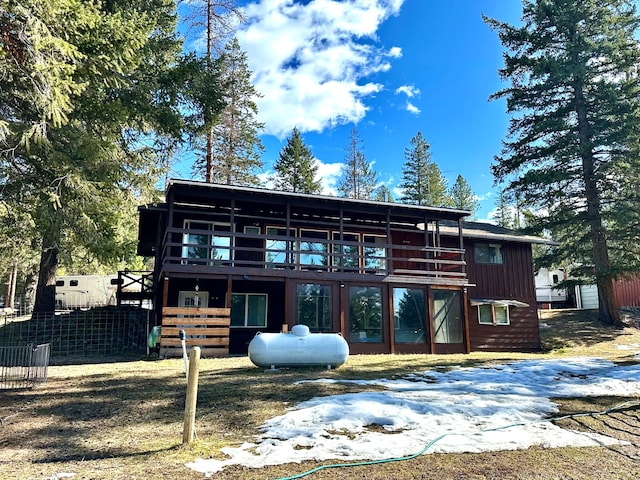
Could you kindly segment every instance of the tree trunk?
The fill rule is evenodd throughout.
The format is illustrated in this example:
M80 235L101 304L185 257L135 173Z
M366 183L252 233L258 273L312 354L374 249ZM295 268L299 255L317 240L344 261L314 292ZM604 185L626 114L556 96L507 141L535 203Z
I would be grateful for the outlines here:
M15 304L15 300L17 281L17 264L18 263L14 262L11 268L8 279L7 286L7 290L5 302L5 308L14 308Z
M580 79L575 79L574 84L574 94L575 108L578 122L579 150L582 163L582 172L585 190L585 196L592 249L592 257L599 301L599 321L605 325L623 328L616 303L613 288L613 280L610 269L610 262L607 237L601 214L601 201L596 176L593 148L591 141L591 129L587 114L587 103Z
M55 280L58 261L58 248L55 240L52 242L50 237L46 235L43 239L43 244L40 261L37 287L33 313L53 312L55 309Z

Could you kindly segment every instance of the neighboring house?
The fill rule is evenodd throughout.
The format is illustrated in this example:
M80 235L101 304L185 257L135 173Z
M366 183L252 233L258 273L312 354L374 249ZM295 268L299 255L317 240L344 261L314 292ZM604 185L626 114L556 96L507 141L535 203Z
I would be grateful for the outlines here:
M174 180L167 186L166 203L140 207L138 254L155 257L154 287L158 319L168 307L230 307L229 353L245 353L249 342L257 332L278 332L298 324L308 325L312 332L340 332L350 344L350 353L448 353L487 350L532 351L540 347L531 243L550 243L543 239L517 235L510 231L484 223L462 223L467 211L284 192Z

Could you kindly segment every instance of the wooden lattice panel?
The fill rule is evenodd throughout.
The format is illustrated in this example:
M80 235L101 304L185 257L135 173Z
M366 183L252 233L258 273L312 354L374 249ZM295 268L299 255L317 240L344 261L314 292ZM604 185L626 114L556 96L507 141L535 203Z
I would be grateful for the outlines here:
M164 307L163 311L160 344L160 357L182 357L182 349L179 334L180 330L184 330L186 334L186 347L200 346L202 356L218 356L227 355L229 351L230 309L224 308Z

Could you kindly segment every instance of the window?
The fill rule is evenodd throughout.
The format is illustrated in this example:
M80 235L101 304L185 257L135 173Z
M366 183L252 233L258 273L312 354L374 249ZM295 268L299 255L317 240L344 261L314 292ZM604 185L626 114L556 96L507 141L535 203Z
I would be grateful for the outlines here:
M77 287L79 285L79 281L77 280L70 280L69 285L72 287Z
M209 260L218 261L229 261L231 256L231 239L229 235L222 235L218 232L229 232L230 228L228 224L219 224L189 220L185 220L184 225L184 230L190 230L184 233L183 238L182 258L191 259L188 263L203 264L207 265L213 263Z
M266 327L267 323L267 294L243 294L232 294L231 299L231 319L230 326L235 327Z
M377 235L364 235L363 240L365 244L364 249L364 257L365 269L370 270L375 270L375 273L382 274L386 271L387 259L386 247L381 246L386 244L386 237Z
M343 233L341 241L339 232L333 232L332 237L334 242L333 251L333 265L340 268L345 271L359 271L359 260L360 256L359 251L359 235L355 233Z
M500 244L476 243L474 252L475 252L475 263L492 264L503 264L503 256Z
M382 343L382 322L383 316L381 287L375 287L357 286L355 287L349 287L349 322L350 342L355 343Z
M425 300L425 291L421 289L397 288L393 288L393 307L395 338L396 343L424 343L428 339L425 330L425 313L426 309Z
M270 238L266 238L265 249L265 260L267 268L282 268L287 266L291 268L294 266L296 257L293 248L293 243L284 239L281 240L276 237L287 237L286 228L274 227L266 227L266 233ZM295 236L295 229L289 229L289 236Z
M436 289L432 290L433 302L434 339L435 343L441 343L450 344L463 342L463 334L462 313L460 296L460 292L456 290L441 290Z
M307 266L327 266L329 262L328 249L328 232L324 231L319 231L300 229L300 238L303 239L299 243L300 264Z
M61 287L65 286L65 281L63 280L57 280L56 283L56 287Z
M510 325L509 314L509 310L507 305L491 304L482 304L478 306L478 316L480 324L497 325Z
M296 323L307 325L312 332L332 332L331 297L331 287L327 285L309 284L298 284L296 290Z

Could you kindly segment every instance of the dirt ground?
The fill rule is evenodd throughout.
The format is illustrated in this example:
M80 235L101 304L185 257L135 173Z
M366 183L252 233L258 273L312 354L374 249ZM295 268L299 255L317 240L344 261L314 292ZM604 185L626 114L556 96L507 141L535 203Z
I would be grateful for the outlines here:
M183 464L199 457L219 456L221 447L251 440L264 420L282 412L286 405L316 396L343 392L352 387L310 384L303 388L291 386L297 379L331 375L356 378L363 375L391 376L434 367L442 368L454 364L482 364L504 359L586 355L602 356L623 363L640 361L635 357L640 351L640 311L625 312L627 328L620 330L603 328L594 321L593 314L565 311L542 313L544 352L536 354L509 356L478 354L462 356L377 356L354 358L353 366L331 372L290 371L275 378L256 368L245 358L203 360L196 425L198 440L191 445L182 445L185 386L182 360L130 359L115 361L52 366L46 383L29 390L0 390L0 479L40 480L79 479L201 479L205 477L187 468ZM640 478L640 398L629 396L567 399L560 401L561 414L598 412L629 401L627 406L608 415L585 416L561 421L563 427L601 433L627 443L611 447L546 449L542 448L477 454L423 455L413 460L372 466L323 470L307 477L311 479L596 479L615 480ZM279 479L293 476L321 465L310 462L302 465L284 465L256 470L234 467L213 476L217 479Z

